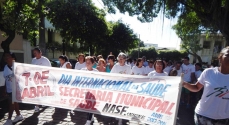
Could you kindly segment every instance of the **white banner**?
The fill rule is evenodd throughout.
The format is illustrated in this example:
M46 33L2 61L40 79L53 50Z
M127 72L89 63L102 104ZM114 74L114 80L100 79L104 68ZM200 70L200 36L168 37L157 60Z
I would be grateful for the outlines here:
M16 102L37 104L74 110L78 111L89 112L97 114L125 119L134 119L146 124L157 125L171 125L175 124L177 112L179 95L180 89L179 90L180 77L156 77L150 78L143 76L125 75L105 73L84 71L47 67L18 63L14 63L15 84L13 86L13 100Z

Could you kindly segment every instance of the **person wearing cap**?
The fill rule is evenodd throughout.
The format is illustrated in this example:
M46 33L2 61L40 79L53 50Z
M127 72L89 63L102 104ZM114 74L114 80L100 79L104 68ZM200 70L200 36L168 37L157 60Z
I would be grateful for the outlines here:
M144 67L148 66L148 62L146 61L146 57L144 56L142 57L143 61L143 65Z
M5 53L4 58L6 63L7 63L4 68L3 75L4 79L5 77L6 90L8 97L8 102L10 107L9 108L8 117L7 121L2 125L13 125L13 123L15 123L24 119L19 110L19 106L17 102L12 103L12 85L14 84L13 79L14 76L12 67L13 65L13 60L16 60L16 58L14 54L12 53ZM14 111L15 111L17 115L16 116L14 120L11 120L12 116L12 115Z

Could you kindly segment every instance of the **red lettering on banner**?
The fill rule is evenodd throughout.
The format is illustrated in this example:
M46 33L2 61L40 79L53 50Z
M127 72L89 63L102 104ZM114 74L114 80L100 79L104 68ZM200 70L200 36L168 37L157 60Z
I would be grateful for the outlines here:
M36 96L36 88L34 87L30 87L30 91L29 96L31 98L35 98Z
M63 96L64 92L62 91L63 87L59 87L60 95L61 96Z
M164 101L156 111L157 112L165 113L166 110L168 106L169 102L170 101Z
M120 98L121 94L122 93L118 93L118 97L117 95L115 103L117 104Z
M139 103L142 96L134 96L131 103L130 102L130 106L134 106L137 107Z
M43 96L41 97L46 96L53 96L54 94L55 93L50 91L50 87L48 86L35 86L37 87L24 88L23 92L22 93L22 99L27 98L25 97L29 98L33 98Z
M113 92L108 92L108 95L106 97L104 101L107 102L111 102L113 97Z
M69 90L69 88L67 87L65 87L64 96L68 96Z
M146 98L142 104L142 108L146 109L147 108L146 104L153 99L151 98Z
M35 72L34 79L33 79L35 84L37 84L38 85L41 78L41 74L39 72Z
M25 88L22 93L22 99L27 98L25 97L29 98L29 92L27 88Z
M123 104L126 94L122 94L122 97L119 104Z
M42 71L42 76L40 80L40 83L43 84L48 84L46 83L48 82L43 80L47 80L49 76L47 76L49 73L49 71Z
M146 97L141 96L141 98L139 102L138 107L141 107L142 104L145 98Z
M173 114L170 112L173 107L175 104L176 103L171 103L169 107L166 111L165 113L169 115Z
M103 95L102 91L98 90L96 95L96 99L101 100L103 99L101 99L102 97L102 93Z
M23 73L22 76L25 76L25 86L28 86L29 76L30 76L30 72L26 72L28 73Z
M107 94L107 91L104 91L103 93L100 101L104 101ZM114 94L112 93L112 94ZM113 96L113 95L112 96Z
M81 89L80 94L80 98L84 98L85 93L85 89Z
M80 89L76 88L75 89L74 97L75 97L79 98L80 96Z
M152 108L151 107L154 103L156 99L154 98L153 98L147 108L148 109Z
M129 105L131 102L133 97L134 96L129 94L127 95L126 96L126 97L124 101L125 106L126 105Z
M70 88L69 92L69 96L72 97L74 96L73 91L76 89L74 88Z
M162 103L163 102L159 99L157 99L154 104L151 108L151 110L153 110L157 107L159 107Z
M37 97L42 96L44 96L43 90L44 92L44 90L42 86L37 86Z
M86 96L89 96L85 98L88 99L96 100L95 96L91 93L90 93Z

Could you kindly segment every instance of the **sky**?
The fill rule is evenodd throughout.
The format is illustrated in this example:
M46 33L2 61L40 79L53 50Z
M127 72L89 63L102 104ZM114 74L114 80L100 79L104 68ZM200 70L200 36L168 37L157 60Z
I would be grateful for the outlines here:
M120 18L124 23L129 25L132 30L133 28L134 33L138 34L138 37L140 34L140 39L146 43L158 44L159 47L170 47L179 49L180 40L173 29L170 28L175 24L176 24L177 19L170 19L164 18L164 27L163 24L163 15L161 14L157 16L159 17L154 18L153 22L149 23L142 23L138 20L136 16L132 17L127 14L129 13L121 14L117 9L116 14L107 14L106 16L106 20L109 21L118 21ZM97 7L102 9L104 6L102 1L100 0L92 0L95 5Z

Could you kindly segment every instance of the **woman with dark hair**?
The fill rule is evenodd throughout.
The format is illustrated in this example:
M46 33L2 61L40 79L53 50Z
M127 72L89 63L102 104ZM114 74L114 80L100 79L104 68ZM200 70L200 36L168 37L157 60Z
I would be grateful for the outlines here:
M196 125L229 125L229 100L228 102L229 96L228 90L229 88L229 46L223 49L222 49L218 57L219 63L220 61L220 67L210 68L204 70L198 79L199 80L195 83L197 84L192 84L185 82L182 83L183 87L184 87L190 91L194 92L198 92L199 91L203 88L203 94L197 105L195 109L195 115L194 119Z
M108 58L108 63L106 67L106 72L110 73L111 70L115 64L115 56L113 55L109 55Z
M95 62L93 57L89 56L88 55L85 59L86 65L86 67L81 69L82 70L87 71L100 72L98 70L92 67L94 63ZM92 113L88 113L87 116L87 120L85 124L86 125L91 125L91 122L93 118L93 114Z
M71 63L69 61L67 56L63 55L61 55L60 57L59 55L60 67L61 68L73 69L72 68Z
M19 106L17 102L12 103L12 84L14 84L13 79L14 76L12 67L13 65L13 60L16 60L16 58L14 54L12 53L5 53L4 58L6 63L7 63L4 68L3 75L5 79L6 89L6 90L8 97L9 109L8 118L6 122L5 121L4 125L13 125L13 123L20 121L24 119L19 110ZM12 116L12 115L14 111L15 111L17 115L16 116L14 120L11 120Z
M94 60L93 68L96 68L98 64L96 62L97 59L96 56L91 56L95 59Z
M74 69L78 70L82 70L81 69L86 67L85 59L85 55L83 54L79 54L78 57L78 61L75 65L75 68Z
M132 75L146 75L145 67L143 66L143 62L142 58L141 58L137 59L137 61L136 66L133 66L132 71Z
M156 76L168 76L168 74L167 73L163 71L165 67L165 65L163 61L161 60L156 60L154 64L154 69L156 69L148 74L149 77Z

